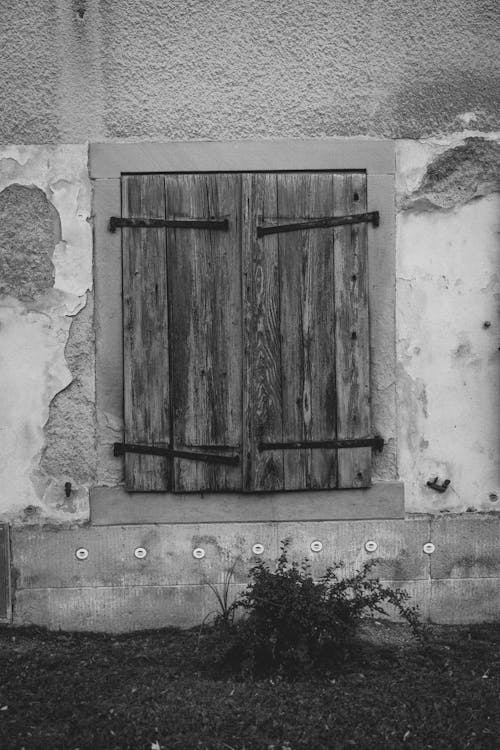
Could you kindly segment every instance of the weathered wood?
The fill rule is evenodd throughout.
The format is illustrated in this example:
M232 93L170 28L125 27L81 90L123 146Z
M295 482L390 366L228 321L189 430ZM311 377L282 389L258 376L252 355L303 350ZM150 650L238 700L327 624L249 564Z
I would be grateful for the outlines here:
M334 275L333 233L331 229L318 229L313 231L307 230L279 237L281 330L282 348L282 391L283 435L285 441L318 441L336 438L335 377L335 341ZM292 217L298 221L323 215L333 211L333 177L329 174L286 174L278 176L278 220L285 223ZM327 488L336 487L336 450L322 448L284 451L286 489Z
M337 407L337 435L338 439L362 437L370 433L368 296L367 235L366 224L334 228L335 247L336 375ZM358 487L369 486L371 479L371 448L355 448L338 451L338 487ZM353 174L337 174L334 178L334 201L336 214L366 212L366 175L359 173Z
M8 524L0 524L0 620L9 619L11 610L10 595L10 551L9 528Z
M280 276L278 250L278 238L274 236L258 239L256 235L256 226L258 222L277 215L277 176L272 174L243 175L242 199L243 205L243 228L242 237L245 361L244 365L246 398L245 405L244 460L244 489L248 491L257 490L278 490L284 488L283 463L283 451L274 451L264 454L257 451L259 441L282 441L282 403L280 319Z
M205 175L169 175L165 177L167 219L184 220L217 217L230 219L228 232L205 229L167 229L167 248L170 284L169 290L170 304L169 320L172 375L173 436L176 448L218 445L231 446L236 452L241 444L241 269L240 246L240 175L209 174ZM203 463L175 458L174 491L238 490L241 486L241 468Z
M124 369L125 442L169 446L170 437L167 281L167 264L165 244L165 230L156 228L138 229L122 229L123 266ZM164 179L162 175L129 175L122 178L122 216L165 217ZM125 477L127 488L132 491L153 491L168 490L170 483L170 459L157 456L148 456L128 453L125 458Z

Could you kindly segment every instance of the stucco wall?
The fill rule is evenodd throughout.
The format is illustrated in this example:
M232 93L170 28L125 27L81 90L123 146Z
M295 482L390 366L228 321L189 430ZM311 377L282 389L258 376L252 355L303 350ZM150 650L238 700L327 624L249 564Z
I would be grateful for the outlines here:
M0 30L0 79L2 83L2 109L0 115L0 141L4 143L67 143L108 139L212 139L352 135L410 138L470 128L487 131L500 128L499 11L497 0L418 0L361 0L355 4L341 0L189 0L120 0L3 0Z

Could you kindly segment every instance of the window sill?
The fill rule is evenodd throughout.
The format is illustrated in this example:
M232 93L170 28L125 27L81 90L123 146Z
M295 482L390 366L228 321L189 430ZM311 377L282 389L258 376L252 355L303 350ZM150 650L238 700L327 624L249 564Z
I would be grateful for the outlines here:
M378 482L365 489L247 494L229 493L211 494L129 493L122 486L93 488L90 495L91 525L165 524L180 523L206 523L357 520L382 518L389 519L404 518L404 487L402 482Z

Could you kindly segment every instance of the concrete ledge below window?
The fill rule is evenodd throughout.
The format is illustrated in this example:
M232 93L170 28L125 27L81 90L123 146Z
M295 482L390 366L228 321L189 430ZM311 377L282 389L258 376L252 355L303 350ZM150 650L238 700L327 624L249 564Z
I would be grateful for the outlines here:
M326 491L244 494L233 493L215 494L128 493L123 487L94 487L90 494L91 521L92 525L113 525L136 524L256 522L292 521L327 521L332 520L393 519L404 518L404 487L402 482L379 482L368 488Z

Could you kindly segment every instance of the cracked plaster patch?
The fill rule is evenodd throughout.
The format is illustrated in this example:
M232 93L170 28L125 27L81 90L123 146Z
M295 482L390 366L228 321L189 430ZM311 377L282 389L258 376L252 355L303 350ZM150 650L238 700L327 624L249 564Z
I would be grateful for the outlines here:
M94 435L89 409L93 410L93 364L89 349L92 339L81 345L81 364L75 377L74 363L69 356L70 370L65 358L65 347L78 326L71 326L79 317L76 313L85 308L87 292L92 286L92 248L90 218L90 184L87 172L87 149L85 145L11 146L0 149L0 212L3 198L8 230L3 237L3 259L14 258L15 263L4 263L3 284L0 294L0 391L4 396L2 406L3 419L0 452L0 480L3 490L0 499L0 518L17 523L74 522L88 519L88 486L83 485L67 503L61 503L61 483L67 466L55 460L42 480L39 465L52 439L60 444L65 435L52 433L43 426L53 424L52 409L65 399L56 395L70 391L73 398L67 399L59 419L70 433L72 424L82 424L89 435ZM93 438L88 437L89 459L92 463Z
M497 496L500 477L500 430L495 416L498 410L500 367L498 347L499 313L498 240L500 135L474 136L454 137L438 142L400 142L397 149L399 213L397 217L397 313L399 470L406 487L406 510L412 512L463 511L470 506L484 510L491 510L491 496ZM426 487L426 480L437 475L452 481L446 494L438 495Z

